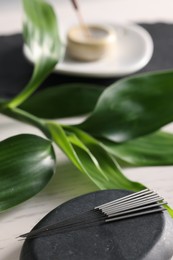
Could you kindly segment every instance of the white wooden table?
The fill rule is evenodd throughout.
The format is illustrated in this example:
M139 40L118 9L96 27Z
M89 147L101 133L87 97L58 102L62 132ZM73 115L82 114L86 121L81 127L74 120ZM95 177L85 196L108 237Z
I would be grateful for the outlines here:
M15 238L19 235L28 231L46 214L51 210L63 202L78 195L90 192L97 189L95 185L91 183L89 179L73 167L63 154L57 149L57 173L44 190L33 198L15 208L0 214L0 260L18 260L22 244ZM173 0L118 0L80 0L86 20L102 20L112 22L136 21L147 22L163 21L168 22L173 22L173 17L172 13L173 7ZM146 185L157 190L173 207L173 167L150 167L146 168L134 168L126 169L125 172L130 179L142 182ZM0 34L7 34L17 32L21 30L22 12L19 0L0 0ZM10 119L0 116L0 141L12 135L23 133L31 133L40 135L40 132L34 128ZM56 0L52 1L57 11L64 28L77 21L69 2L68 1ZM171 124L168 128L173 131L173 127ZM68 123L70 120L66 120ZM97 18L95 17L97 13Z

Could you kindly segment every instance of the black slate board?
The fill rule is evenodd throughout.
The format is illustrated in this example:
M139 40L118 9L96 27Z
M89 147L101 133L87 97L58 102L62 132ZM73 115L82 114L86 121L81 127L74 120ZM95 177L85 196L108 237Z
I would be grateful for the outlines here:
M17 35L0 36L0 96L7 97L12 97L20 91L25 85L31 77L32 70L32 66L25 58L23 54L23 42L21 34L15 34ZM154 53L152 58L148 65L138 73L142 72L151 71L161 70L173 68L173 24L159 23L151 24L147 24L143 23L142 25L151 35L153 39L154 43ZM42 86L43 87L53 86L57 86L63 83L82 82L89 83L98 84L102 86L108 86L117 80L117 78L109 78L101 79L80 77L74 76L61 75L56 73L52 73Z
M25 241L21 254L20 260L102 260L142 260L169 260L173 254L173 222L167 212L165 213L157 213L149 215L98 226L90 227L85 229L77 230L62 234L56 234ZM126 195L130 193L128 191L112 190L107 190L88 194L69 201L56 208L51 212L42 220L38 224L35 228L39 228L65 219L67 218L91 209L95 206Z

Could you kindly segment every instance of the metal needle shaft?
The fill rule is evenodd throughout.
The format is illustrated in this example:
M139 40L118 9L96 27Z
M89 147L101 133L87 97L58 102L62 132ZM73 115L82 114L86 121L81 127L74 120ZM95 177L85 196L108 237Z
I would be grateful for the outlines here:
M148 189L145 190L125 196L125 197L105 203L90 210L77 215L67 219L45 227L31 231L31 232L21 235L20 237L32 238L36 238L36 237L54 234L61 233L91 226L116 221L154 213L161 212L165 210L164 206L167 202L155 192Z

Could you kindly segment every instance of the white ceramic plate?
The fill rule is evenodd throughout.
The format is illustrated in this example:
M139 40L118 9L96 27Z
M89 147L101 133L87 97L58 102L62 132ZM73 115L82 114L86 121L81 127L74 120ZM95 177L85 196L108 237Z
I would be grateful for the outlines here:
M147 31L142 27L138 25L130 24L125 25L113 25L116 31L117 35L117 40L115 48L115 53L109 57L107 57L101 60L92 62L86 62L76 61L72 59L66 54L61 62L56 66L55 71L62 74L76 75L92 77L100 77L98 78L107 77L124 76L135 72L141 69L148 63L152 56L153 52L153 42L151 37ZM24 52L26 56L30 61L34 62L34 58L27 47L28 46L24 46Z

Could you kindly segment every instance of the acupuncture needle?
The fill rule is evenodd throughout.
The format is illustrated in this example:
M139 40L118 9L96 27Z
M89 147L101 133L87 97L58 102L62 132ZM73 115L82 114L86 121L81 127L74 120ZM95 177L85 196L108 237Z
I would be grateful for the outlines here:
M112 201L113 202L109 204L111 204L115 201L125 201L125 197L126 198L128 199L129 197L132 198L132 197L135 198L139 196L140 194L145 192L149 190L147 188L146 190L140 191L141 192L131 194L119 199ZM72 219L76 219L76 217L78 217L82 218L82 215L85 219L86 218L86 214L90 213L91 211L90 209L90 211L82 213L83 214L78 214L78 215L72 218L69 218L61 222L60 223L61 224L68 224L68 222L74 220ZM60 224L58 223L51 225L51 227L52 229L58 227L59 225ZM47 229L48 228L44 227L40 229L39 228L40 232L43 231L47 231ZM106 204L102 204L99 208L98 207L95 207L94 210L98 209L97 208L100 209L101 206ZM30 232L34 232L35 234L36 230ZM108 204L110 203L105 203ZM50 226L49 229L50 231Z
M138 198L136 197L142 196L149 193L153 193L153 191L148 189L144 189L146 190L143 190L139 192L134 193L118 199L112 201L107 203L102 204L102 205L95 207L95 209L100 208L98 209L108 207L115 203L117 204L121 202L124 202L133 198Z
M68 219L49 226L34 230L28 233L21 235L20 237L32 238L37 237L41 235L50 233L50 231L54 231L57 233L68 231L78 228L80 228L94 224L100 224L124 219L144 215L149 214L157 212L164 211L163 205L168 203L163 201L163 199L156 193L150 190L150 197L149 194L149 190L147 189L140 192L134 194L128 195L122 198L98 206L91 210L78 215L72 218L68 218ZM109 210L109 207L104 208L103 206L108 206L109 203L111 210ZM139 196L143 194L141 201ZM98 214L91 215L96 212ZM125 203L125 205L122 204Z
M117 206L110 209L105 210L101 209L99 210L101 210L107 214L111 213L112 212L118 211L119 210L128 209L134 207L132 208L140 207L141 204L142 206L145 205L160 201L163 201L163 198L161 197L156 197L154 198L150 198L152 199L148 198L148 199L137 202L132 203L134 202L132 202L128 204L124 205L121 205L117 207ZM142 201L142 205L141 203Z
M68 219L68 220L55 224L51 227L52 229L55 228L56 228L64 226L65 225L61 225L63 224L67 225L65 224L71 225L69 224L73 223L72 219ZM43 229L39 232L43 231L41 232L45 231L44 232L48 230L48 228L44 229L46 228ZM81 214L84 216L86 216L86 213ZM76 221L76 216L75 219ZM79 217L81 217L80 215ZM50 226L49 229L50 230Z
M98 225L106 223L113 222L129 218L136 217L143 215L146 215L159 212L162 212L167 209L163 208L160 208L158 209L157 209L141 212L136 213L132 214L124 215L117 217L111 217L101 216L99 220L94 220L88 223L88 222L71 223L71 225L59 227L58 229L53 229L54 233L56 234L61 233L63 233L67 231L73 231L77 229L85 228L86 227L90 227L94 224L95 226L96 224ZM49 232L53 230L52 229L47 229L46 231L39 233L41 232L37 232L33 233L31 230L31 232L24 235L19 236L21 237L32 238L39 237L45 234L45 235L50 233L50 235L54 234Z

